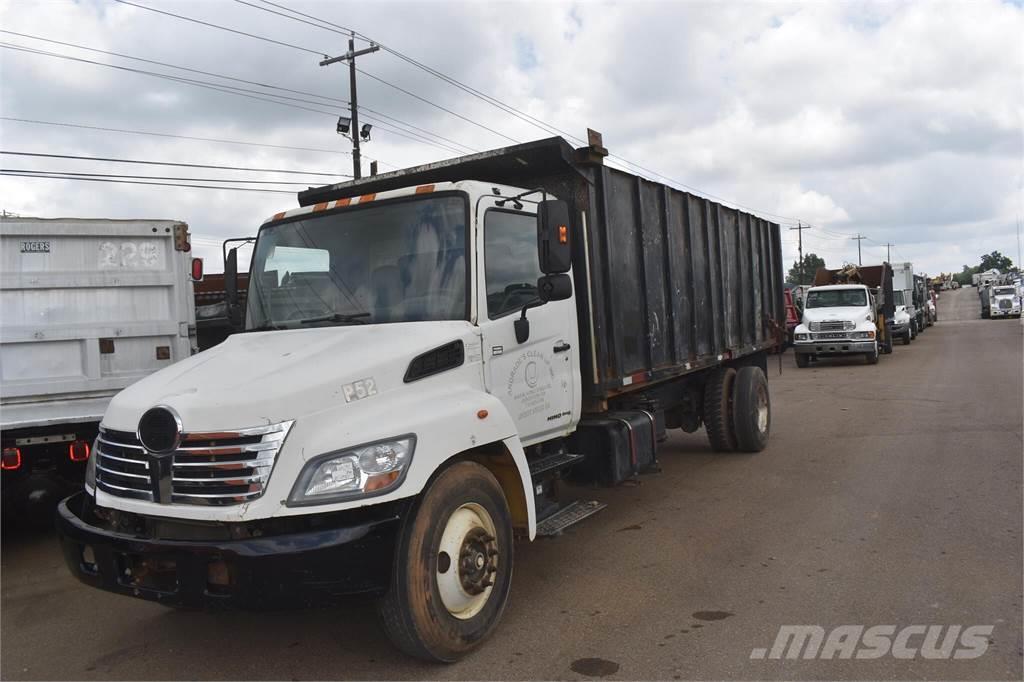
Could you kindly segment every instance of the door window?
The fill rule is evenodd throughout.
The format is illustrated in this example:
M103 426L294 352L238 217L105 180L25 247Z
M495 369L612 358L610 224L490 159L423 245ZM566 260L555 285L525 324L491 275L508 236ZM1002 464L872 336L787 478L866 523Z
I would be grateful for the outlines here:
M484 231L485 271L487 306L489 319L494 319L518 310L537 298L537 281L542 275L539 265L536 216L493 209L486 213Z

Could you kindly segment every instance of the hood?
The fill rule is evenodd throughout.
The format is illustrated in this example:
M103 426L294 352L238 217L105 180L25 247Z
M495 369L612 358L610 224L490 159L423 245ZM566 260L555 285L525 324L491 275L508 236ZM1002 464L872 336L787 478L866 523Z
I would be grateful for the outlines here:
M114 397L103 419L105 427L135 432L140 416L153 405L167 405L179 413L185 431L196 431L244 428L285 421L345 403L345 385L371 378L378 394L403 386L406 369L415 356L449 342L462 338L468 349L479 344L474 326L464 321L432 322L340 326L234 334L218 345L138 381Z
M803 315L804 324L814 321L830 321L835 320L844 321L849 320L859 322L870 316L867 306L861 307L837 307L805 308Z

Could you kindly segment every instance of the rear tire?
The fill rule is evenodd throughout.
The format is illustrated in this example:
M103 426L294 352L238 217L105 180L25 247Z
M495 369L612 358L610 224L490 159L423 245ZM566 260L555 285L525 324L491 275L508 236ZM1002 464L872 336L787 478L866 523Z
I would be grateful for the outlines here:
M704 421L708 437L713 450L717 452L733 452L736 448L736 436L734 432L732 414L733 408L732 393L737 373L735 369L726 367L710 372L705 388L704 399Z
M391 642L410 656L433 662L454 662L481 644L495 627L503 612L509 595L513 564L512 526L509 510L500 484L488 470L477 463L463 461L451 465L440 474L423 494L412 516L405 521L400 535L389 590L377 605L383 627Z
M910 333L909 331L904 334L902 338L903 342L903 345L910 345L911 343L912 338Z
M805 368L809 366L810 360L810 355L802 353L795 353L794 355L797 368Z
M770 434L771 416L771 406L767 379L759 366L744 366L737 371L733 389L733 421L737 447L740 451L753 453L762 451L768 444Z

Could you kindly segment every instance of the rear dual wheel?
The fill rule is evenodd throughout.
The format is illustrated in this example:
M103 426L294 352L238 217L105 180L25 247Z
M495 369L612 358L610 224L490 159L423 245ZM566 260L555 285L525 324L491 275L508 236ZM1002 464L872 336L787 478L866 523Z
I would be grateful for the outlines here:
M737 370L733 368L721 368L711 373L705 386L704 407L704 419L710 443L716 452L759 452L765 448L769 439L771 418L770 399L766 377L761 369L755 366L744 366Z
M428 661L453 663L481 644L500 619L509 595L513 562L511 517L501 486L487 469L475 462L457 462L446 469L432 482L420 500L414 516L405 523L400 536L390 587L378 606L382 624L391 641L406 654Z

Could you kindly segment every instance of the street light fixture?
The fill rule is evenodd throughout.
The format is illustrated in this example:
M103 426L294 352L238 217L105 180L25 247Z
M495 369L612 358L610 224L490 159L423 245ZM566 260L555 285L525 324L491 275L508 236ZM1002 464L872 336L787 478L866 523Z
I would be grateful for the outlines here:
M337 130L338 134L345 135L349 134L350 126L351 122L349 118L339 117L337 124Z

